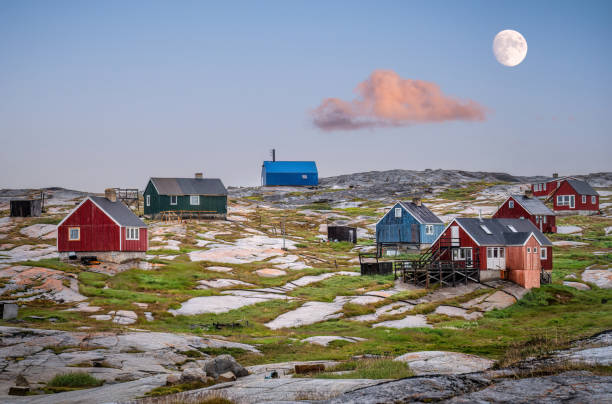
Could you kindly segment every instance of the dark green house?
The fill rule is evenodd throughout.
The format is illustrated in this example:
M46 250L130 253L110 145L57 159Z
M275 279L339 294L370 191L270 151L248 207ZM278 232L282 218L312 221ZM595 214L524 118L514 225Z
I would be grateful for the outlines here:
M153 218L157 218L164 212L174 212L183 217L193 217L226 218L227 210L227 190L220 179L212 178L203 178L201 173L197 173L194 178L150 178L144 192L144 214Z

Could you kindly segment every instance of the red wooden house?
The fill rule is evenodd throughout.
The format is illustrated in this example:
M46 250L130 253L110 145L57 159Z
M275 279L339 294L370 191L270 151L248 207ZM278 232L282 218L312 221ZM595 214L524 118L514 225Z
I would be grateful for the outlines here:
M541 232L548 233L556 233L556 222L555 213L548 208L542 201L534 197L530 191L526 191L525 195L511 195L498 209L494 214L492 218L506 218L529 219Z
M141 220L125 205L121 202L116 200L115 190L107 190L106 197L89 196L84 200L58 224L57 248L61 259L78 258L85 256L95 256L99 260L119 263L135 259L143 259L148 248L148 232L147 225Z
M553 176L544 180L531 184L531 189L536 197L546 198L550 196L561 184L563 180L568 179L574 179L574 177L559 177L558 174L554 173Z
M561 183L549 197L552 201L553 205L553 209L557 214L566 215L577 214L590 215L599 213L599 195L587 182L574 179L564 179Z
M455 218L446 228L433 245L439 250L439 260L465 261L466 268L480 268L480 276L482 281L498 278L508 279L526 288L539 287L541 270L552 270L552 242L528 220L514 219L505 219Z

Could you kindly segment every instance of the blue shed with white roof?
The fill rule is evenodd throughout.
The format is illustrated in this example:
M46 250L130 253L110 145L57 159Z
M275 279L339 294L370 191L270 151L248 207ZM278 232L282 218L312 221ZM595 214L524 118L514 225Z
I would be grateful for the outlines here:
M315 161L263 161L261 176L262 178L262 185L267 186L318 186L318 173Z

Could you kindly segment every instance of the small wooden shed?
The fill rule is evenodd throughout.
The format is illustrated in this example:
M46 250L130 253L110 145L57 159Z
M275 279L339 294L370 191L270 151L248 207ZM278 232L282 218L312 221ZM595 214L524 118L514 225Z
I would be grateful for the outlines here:
M357 229L354 227L338 225L327 225L328 235L328 241L344 241L353 243L357 243Z
M36 217L41 216L42 210L42 199L17 199L13 200L10 200L10 217Z

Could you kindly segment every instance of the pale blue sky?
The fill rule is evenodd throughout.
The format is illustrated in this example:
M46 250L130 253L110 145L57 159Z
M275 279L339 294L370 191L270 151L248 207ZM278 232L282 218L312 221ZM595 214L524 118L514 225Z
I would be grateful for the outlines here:
M229 2L181 1L14 1L0 0L0 187L62 186L99 192L107 186L144 186L149 176L190 176L197 171L222 179L226 185L258 185L261 163L276 146L278 159L316 160L321 177L366 170L442 168L507 172L520 175L612 171L612 81L610 75L612 56L612 2L514 1L419 2L401 1L354 2L294 1ZM323 132L313 126L308 113L326 97L353 98L355 86L377 69L391 69L404 78L436 82L445 94L478 102L491 110L485 122L451 122L342 132ZM496 63L491 50L494 35L504 29L515 29L524 35L530 47L525 62L511 69Z

